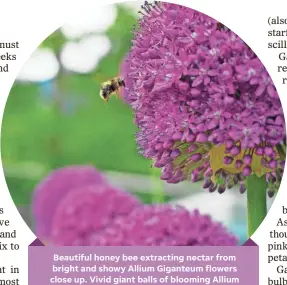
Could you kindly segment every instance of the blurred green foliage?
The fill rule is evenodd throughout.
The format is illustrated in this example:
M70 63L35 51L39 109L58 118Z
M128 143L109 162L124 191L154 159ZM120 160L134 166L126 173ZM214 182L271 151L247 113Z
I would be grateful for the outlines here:
M129 107L120 99L112 98L107 105L98 97L100 84L104 80L119 74L120 65L122 60L129 49L132 36L132 26L136 23L136 19L130 12L119 6L118 18L114 24L107 32L113 46L112 50L101 62L97 68L92 74L84 75L62 72L54 81L43 84L32 84L15 83L8 99L4 113L2 129L2 159L8 186L15 204L30 204L30 195L36 183L51 170L70 164L93 164L99 169L132 173L149 174L151 162L143 158L137 153L135 138L136 127L133 123L133 115ZM58 54L65 40L60 31L56 31L41 44L41 46L53 48ZM46 86L53 89L51 94L45 95ZM142 198L148 203L148 197Z

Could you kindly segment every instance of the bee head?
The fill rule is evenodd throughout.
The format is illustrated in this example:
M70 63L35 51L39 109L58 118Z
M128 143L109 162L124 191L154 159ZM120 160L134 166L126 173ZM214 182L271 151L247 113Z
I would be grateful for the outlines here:
M118 81L119 85L125 87L125 83L124 79L119 77Z

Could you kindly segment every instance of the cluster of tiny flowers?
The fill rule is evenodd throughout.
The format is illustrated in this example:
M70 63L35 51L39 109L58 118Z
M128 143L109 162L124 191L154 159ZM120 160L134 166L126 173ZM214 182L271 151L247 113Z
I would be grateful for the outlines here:
M39 238L48 239L51 233L52 215L56 210L59 203L70 191L79 187L83 187L86 185L100 185L108 183L99 171L92 166L80 165L74 165L61 168L53 171L37 185L34 191L34 195L32 205L32 210L35 221L35 230L36 234Z
M90 236L88 244L94 246L235 246L238 242L236 237L231 234L219 223L214 223L210 217L206 215L201 215L198 211L190 212L183 208L178 206L174 207L167 205L145 205L134 209L129 215L124 215L115 219L111 224L102 231Z
M240 192L245 192L245 178L253 174L266 176L269 187L268 193L271 197L278 188L282 177L285 160L285 122L279 96L269 75L261 62L252 50L234 33L213 19L195 10L170 3L156 2L153 4L145 3L139 23L139 27L135 29L132 47L123 64L122 73L126 87L123 92L126 102L133 108L135 115L135 122L138 127L137 142L141 153L147 158L154 160L154 166L162 169L161 178L169 183L176 183L189 179L193 182L204 180L203 186L211 192L217 190L221 193L237 184L240 184Z
M111 223L113 219L121 215L129 214L132 209L142 203L135 197L126 192L120 190L108 185L90 185L81 187L72 191L62 199L53 215L53 219L51 233L51 243L57 246L66 246L87 244L87 237L93 232L97 232L104 228Z

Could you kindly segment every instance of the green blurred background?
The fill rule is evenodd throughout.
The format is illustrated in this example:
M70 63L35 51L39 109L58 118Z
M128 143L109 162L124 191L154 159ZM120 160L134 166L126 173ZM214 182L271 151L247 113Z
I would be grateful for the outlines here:
M37 182L51 170L70 164L92 164L101 170L117 171L130 173L149 174L151 163L137 154L134 134L136 130L133 120L133 115L129 107L119 98L112 98L107 105L100 99L99 94L100 83L105 80L118 75L121 62L124 56L129 51L132 35L132 28L136 21L136 16L131 10L122 5L118 5L117 19L114 23L106 32L111 42L112 49L100 62L94 71L88 74L80 74L68 72L62 70L55 79L39 83L15 82L7 102L3 119L2 132L2 157L7 183L13 199L16 204L28 204L30 200L30 193ZM41 46L53 49L56 54L60 53L63 44L67 41L61 31L57 30L44 41Z

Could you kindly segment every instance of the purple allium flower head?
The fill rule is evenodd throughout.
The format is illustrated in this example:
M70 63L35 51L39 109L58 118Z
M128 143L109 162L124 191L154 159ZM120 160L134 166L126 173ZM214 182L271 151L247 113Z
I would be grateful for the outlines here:
M107 227L101 232L96 233L90 236L88 244L94 246L232 246L237 245L237 238L228 232L221 224L213 222L209 216L205 215L201 215L198 211L190 212L183 207L166 205L145 205L135 208L130 214L116 218L111 225Z
M102 184L104 185L85 185L71 191L62 199L58 205L53 218L51 236L51 242L55 245L69 246L70 245L83 245L87 243L86 239L90 234L98 231L110 224L113 219L121 215L128 214L135 207L140 205L140 201L138 199L127 192L122 191L111 186Z
M215 20L197 11L178 5L163 2L145 3L132 44L132 47L124 62L121 74L125 80L126 86L123 94L126 102L132 107L135 115L135 122L139 130L137 134L137 142L143 156L155 160L154 166L162 169L162 179L170 183L176 183L188 179L194 181L209 179L209 190L214 192L221 184L220 193L228 186L232 187L239 182L243 185L246 175L255 174L259 176L276 171L275 178L282 176L276 172L282 172L286 152L285 133L285 124L282 107L275 87L268 73L254 52L234 33ZM213 172L211 177L203 175L211 168Z
M52 172L42 181L36 187L32 204L33 212L36 224L36 235L40 238L49 239L51 229L52 217L59 203L65 195L75 188L82 187L89 184L100 185L107 183L103 176L92 166L74 165L76 166L70 166L58 169Z

